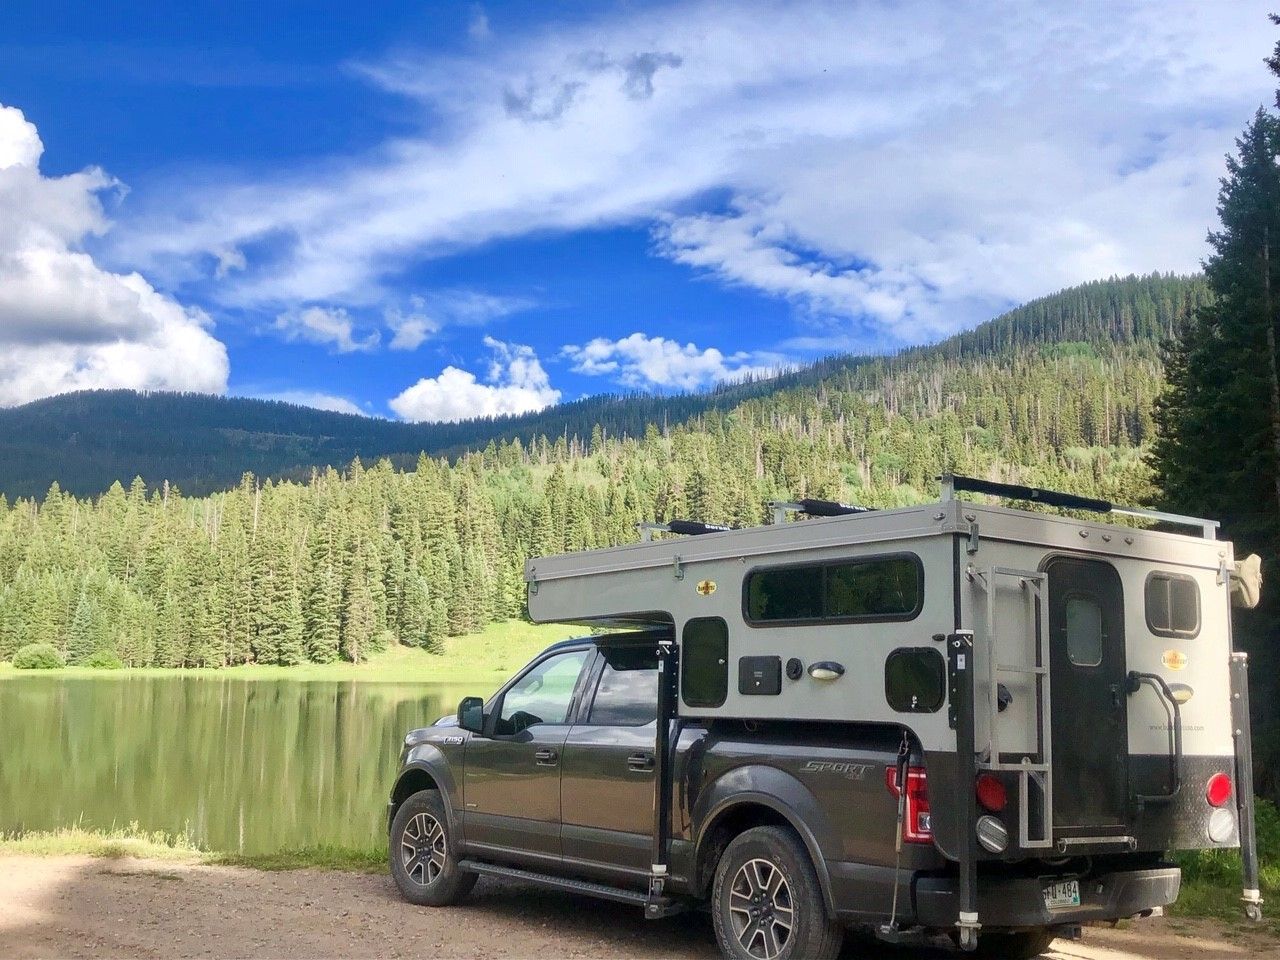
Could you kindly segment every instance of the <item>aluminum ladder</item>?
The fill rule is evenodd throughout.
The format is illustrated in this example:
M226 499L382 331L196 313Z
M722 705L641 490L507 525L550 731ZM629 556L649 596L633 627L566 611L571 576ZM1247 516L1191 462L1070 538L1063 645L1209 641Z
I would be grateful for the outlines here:
M1047 655L1048 631L1047 577L1045 573L998 566L979 569L970 564L966 572L969 581L986 592L986 633L982 650L988 685L988 704L987 741L977 764L979 771L1010 772L1018 774L1019 818L1019 845L1024 849L1049 848L1053 846L1053 801L1051 711L1049 659ZM1011 676L1030 676L1035 694L1037 749L1034 756L1024 756L1016 763L1002 762L998 731L1000 678ZM1028 620L1034 628L1034 656L1032 665L1008 664L998 662L998 625L996 613L1001 577L1016 581L1033 613ZM1041 837L1031 837L1032 782L1039 787Z

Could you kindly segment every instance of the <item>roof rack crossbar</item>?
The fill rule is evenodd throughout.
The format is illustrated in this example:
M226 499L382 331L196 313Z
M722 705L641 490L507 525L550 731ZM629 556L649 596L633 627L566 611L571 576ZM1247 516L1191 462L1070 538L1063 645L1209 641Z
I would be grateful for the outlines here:
M797 512L814 517L830 517L873 512L877 508L809 498L804 498L794 501L770 501L766 504L772 511L772 523L776 524L785 523L787 513Z
M971 492L1009 499L1029 501L1062 508L1131 516L1198 528L1206 539L1215 539L1219 523L1213 520L1153 510L1117 506L1105 500L1029 486L1003 483L949 474L941 476L942 491L941 498L944 502L953 500L956 492Z

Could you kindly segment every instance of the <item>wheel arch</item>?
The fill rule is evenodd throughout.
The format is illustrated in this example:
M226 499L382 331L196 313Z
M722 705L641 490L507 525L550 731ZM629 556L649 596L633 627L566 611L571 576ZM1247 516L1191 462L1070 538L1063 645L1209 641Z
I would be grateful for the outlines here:
M414 794L423 790L435 790L439 794L446 816L448 829L452 837L460 836L449 794L449 780L429 763L420 760L409 763L399 774L393 788L388 806L387 827L389 833L397 812L406 800Z
M831 915L835 916L835 905L826 861L817 837L794 806L769 792L754 791L736 792L714 804L703 819L695 844L695 860L691 886L698 897L705 896L711 887L716 865L729 842L746 830L759 826L786 826L797 834L808 853L817 875L824 904Z

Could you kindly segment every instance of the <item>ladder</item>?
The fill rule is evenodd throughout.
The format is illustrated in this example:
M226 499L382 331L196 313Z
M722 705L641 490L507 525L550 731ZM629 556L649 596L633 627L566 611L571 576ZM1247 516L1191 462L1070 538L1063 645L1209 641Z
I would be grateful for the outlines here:
M986 592L986 633L983 651L988 683L988 704L987 741L978 764L978 770L1018 773L1019 819L1019 845L1025 849L1053 847L1053 800L1051 715L1048 636L1047 574L1040 572L998 566L976 569L971 564L966 572L970 582ZM1034 757L1025 755L1017 763L1003 762L999 741L999 682L1001 677L1030 676L1035 694L1037 745ZM1014 580L1034 612L1026 621L1034 622L1034 656L1032 665L999 663L997 596L1002 577ZM1032 782L1039 788L1040 837L1031 837Z

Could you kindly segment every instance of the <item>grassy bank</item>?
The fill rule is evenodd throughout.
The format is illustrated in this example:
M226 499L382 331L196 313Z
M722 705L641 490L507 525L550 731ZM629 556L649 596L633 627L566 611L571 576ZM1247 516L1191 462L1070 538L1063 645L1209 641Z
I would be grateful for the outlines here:
M359 664L342 661L328 664L306 663L291 667L243 665L219 669L184 669L144 668L116 670L68 667L53 671L16 670L8 663L0 663L0 679L31 675L88 676L204 676L256 680L297 680L332 681L478 683L477 692L485 692L519 668L550 643L583 633L582 628L562 625L538 625L516 620L492 624L478 634L446 638L442 653L429 653L418 648L395 646Z
M386 851L380 847L363 850L323 846L253 855L243 855L202 850L186 837L143 829L135 822L128 826L104 831L89 830L76 826L47 831L0 834L0 855L55 856L87 856L111 859L128 857L219 865L242 866L264 870L283 870L309 868L357 872L380 872L386 870Z

